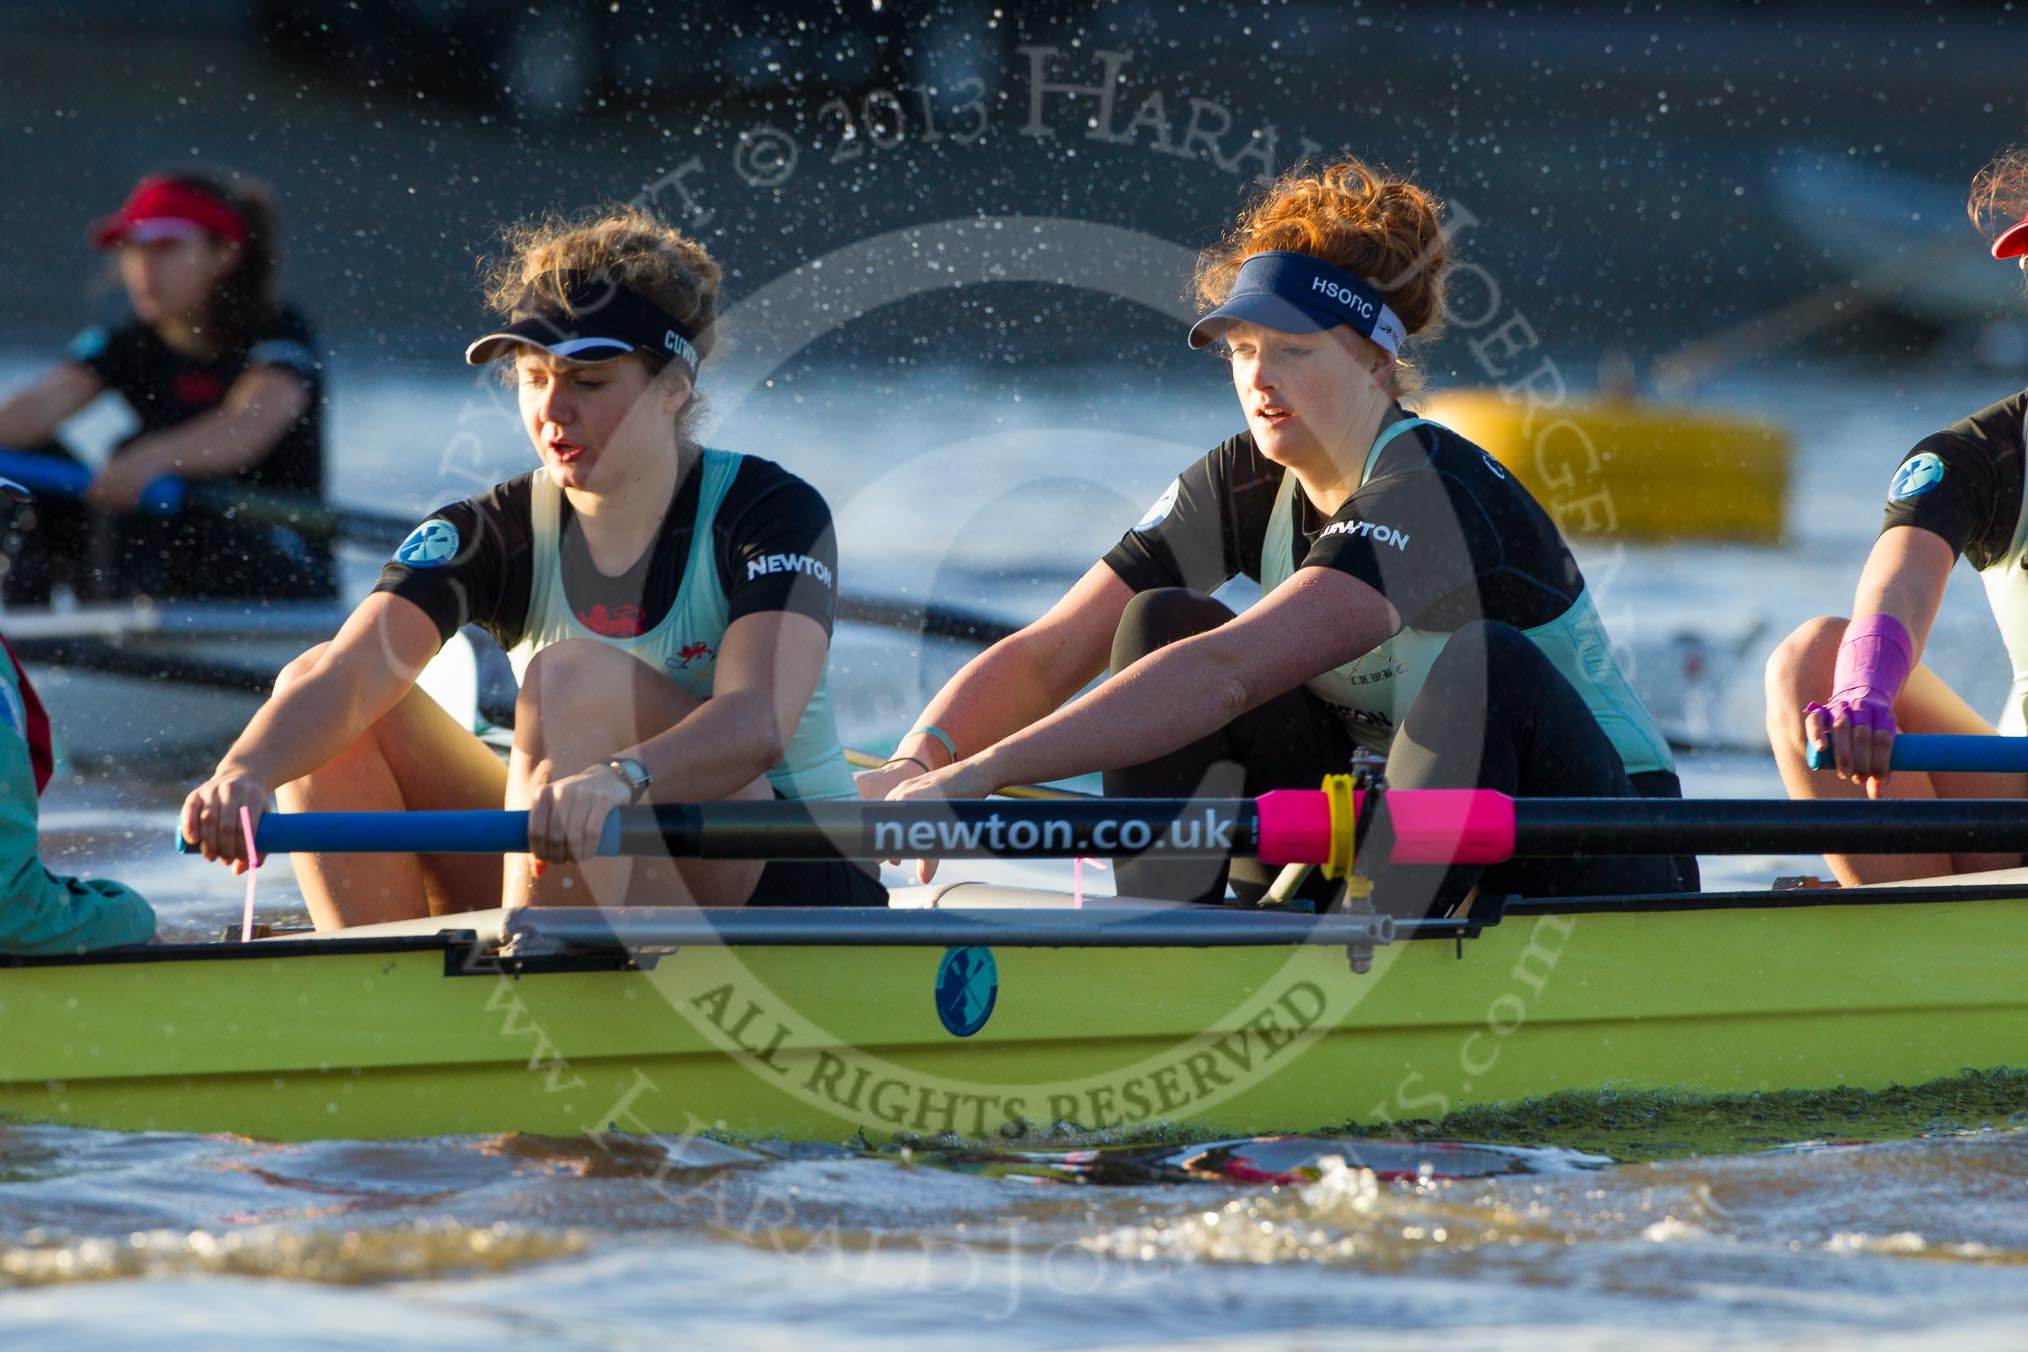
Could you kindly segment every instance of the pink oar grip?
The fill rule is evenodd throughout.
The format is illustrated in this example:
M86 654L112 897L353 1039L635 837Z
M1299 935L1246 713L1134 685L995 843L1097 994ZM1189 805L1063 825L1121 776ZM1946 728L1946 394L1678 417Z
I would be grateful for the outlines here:
M1259 830L1259 859L1265 863L1279 865L1294 863L1320 864L1327 860L1331 834L1330 811L1326 794L1320 790L1290 790L1271 791L1257 797L1256 808Z
M1479 789L1391 791L1384 798L1393 825L1395 840L1390 861L1401 864L1489 864L1503 862L1512 857L1515 843L1514 800L1499 791Z
M1512 857L1515 840L1514 800L1496 790L1395 790L1385 796L1395 835L1392 862L1404 864L1486 864L1502 862ZM1320 790L1276 790L1258 797L1259 859L1268 864L1323 863L1328 856L1332 836L1328 796Z

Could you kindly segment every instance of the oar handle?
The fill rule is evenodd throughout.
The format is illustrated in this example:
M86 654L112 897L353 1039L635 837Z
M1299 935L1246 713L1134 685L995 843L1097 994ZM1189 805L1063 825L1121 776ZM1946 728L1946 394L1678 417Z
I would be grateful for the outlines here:
M53 497L76 498L82 496L94 477L89 466L62 457L11 450L0 450L0 476L12 479L36 493ZM150 515L171 515L181 510L185 499L184 482L173 476L163 476L149 483L138 504L139 510Z
M1906 771L2028 773L2028 737L1980 735L1897 733L1890 749L1890 770ZM1832 768L1833 762L1829 749L1813 743L1807 748L1806 762L1811 770Z
M488 854L525 853L528 849L528 815L527 811L471 810L466 811L266 813L256 830L257 849L262 855L294 853L461 853ZM603 856L621 854L623 816L617 812L607 820L599 852ZM180 853L194 853L197 847L177 833L176 846Z
M305 536L323 540L337 535L375 545L399 541L414 524L405 519L368 511L334 507L302 493L254 488L234 481L211 480L187 481L174 476L161 476L146 486L136 509L147 515L168 516L198 504L256 524L288 527ZM47 497L80 498L95 476L87 466L63 457L0 449L0 477L11 478L36 493Z
M1323 792L1283 789L1254 800L1086 799L1073 801L731 802L662 805L617 811L607 821L600 854L658 854L681 858L824 860L915 857L1028 859L1152 855L1176 860L1256 856L1270 863L1321 863L1331 857L1334 831L1352 828ZM528 813L517 811L265 814L257 829L257 847L263 853L516 853L528 850ZM1514 800L1488 790L1422 790L1388 795L1397 863L1498 862L1514 852ZM178 836L179 851L194 848Z

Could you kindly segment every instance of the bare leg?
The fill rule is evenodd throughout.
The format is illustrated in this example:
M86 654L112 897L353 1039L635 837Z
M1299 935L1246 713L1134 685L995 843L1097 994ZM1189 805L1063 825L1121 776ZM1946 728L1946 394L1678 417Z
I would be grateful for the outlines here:
M699 708L699 702L653 668L618 649L590 640L571 640L543 649L529 667L517 702L515 743L509 769L506 802L511 809L527 808L537 783L564 778L672 727ZM741 905L750 895L763 867L763 861L685 860L645 857L590 860L548 867L540 879L532 878L531 858L523 853L507 859L500 896L504 905ZM736 799L767 800L774 794L764 775L732 795ZM655 784L650 799L683 801L683 786Z
M1776 648L1766 667L1767 729L1778 768L1792 799L1863 798L1863 786L1839 779L1834 771L1807 769L1801 710L1808 701L1826 699L1832 687L1837 650L1849 621L1836 617L1820 617L1803 625ZM1846 885L1887 882L2019 866L2020 854L1926 854L1922 855L1826 855L1833 876ZM1991 735L1996 731L1926 666L1915 667L1893 709L1898 727L1907 732ZM1896 771L1882 789L1883 799L2020 798L2028 795L2028 778L2018 774L1974 774Z
M309 776L277 788L277 804L284 811L382 811L498 808L504 796L507 774L495 753L454 721L428 696L414 690L337 756ZM469 855L351 854L296 854L291 862L318 930L490 908L498 904L501 871L497 860ZM315 661L321 647L299 657L280 675L278 687L300 678Z

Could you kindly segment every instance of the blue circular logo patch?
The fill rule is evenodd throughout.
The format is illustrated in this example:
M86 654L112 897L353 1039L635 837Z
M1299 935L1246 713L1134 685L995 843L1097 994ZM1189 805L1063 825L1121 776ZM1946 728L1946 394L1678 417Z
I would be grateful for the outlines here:
M109 345L109 334L104 327L94 326L85 329L75 336L67 347L67 355L73 360L81 362L88 361L102 354Z
M1924 452L1910 458L1899 467L1891 482L1889 495L1891 500L1899 501L1918 496L1935 487L1944 478L1945 466L1938 455L1928 452Z
M440 518L434 518L416 527L395 552L395 560L411 567L424 568L437 566L453 558L458 553L460 538L454 526Z
M1180 492L1180 479L1172 482L1158 500L1152 504L1132 530L1136 532L1145 532L1161 524L1172 510Z
M979 1031L989 1020L996 1004L998 987L997 965L990 948L979 946L948 948L939 966L935 990L935 1003L940 1020L948 1031L957 1037L968 1037Z

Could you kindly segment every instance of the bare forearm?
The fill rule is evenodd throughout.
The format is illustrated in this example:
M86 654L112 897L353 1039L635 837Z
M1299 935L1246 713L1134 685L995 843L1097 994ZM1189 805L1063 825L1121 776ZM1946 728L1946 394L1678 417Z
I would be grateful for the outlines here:
M1899 622L1913 639L1915 657L1919 659L1940 605L1954 559L1951 549L1940 537L1924 530L1904 526L1883 535L1871 552L1856 591L1851 618L1855 620L1874 614L1887 614Z
M1923 588L1908 586L1905 582L1891 581L1886 585L1870 590L1863 589L1855 599L1853 619L1857 619L1870 614L1885 614L1891 616L1905 628L1913 641L1915 654L1919 657L1934 620L1940 598L1925 595Z
M918 722L940 728L952 738L960 757L981 751L1019 732L1054 712L1097 672L1076 672L1054 677L1024 634L1001 641L965 665L926 706ZM943 764L950 756L926 733L903 739L899 754L918 755L933 766Z
M257 712L219 764L221 769L236 768L271 789L306 776L332 759L366 731L395 704L406 690L395 687L376 695L372 682L349 672L345 661L326 658L305 678L276 693Z
M978 757L996 786L1049 781L1136 764L1178 749L1222 727L1258 702L1240 671L1199 640L1185 640L1142 659L1095 690L1007 738Z
M655 782L652 796L659 801L709 801L728 797L775 767L789 732L770 733L765 699L732 693L708 699L675 726L630 748L614 748L612 756L633 756L642 762Z
M135 441L121 455L144 457L154 474L200 479L228 476L257 462L273 447L274 438L264 435L267 429L238 413L220 412L201 416L179 426Z
M66 364L55 369L34 385L0 401L0 447L21 448L45 441L54 434L60 424L96 397L100 387L97 376L84 367Z
M0 402L0 447L15 449L29 446L46 440L53 434L60 418L49 418L32 397L23 395Z

